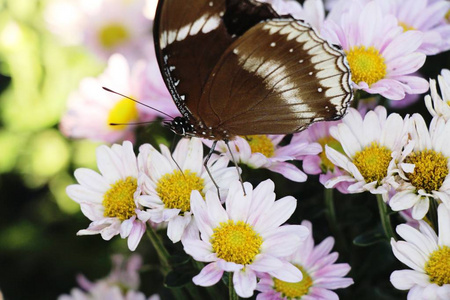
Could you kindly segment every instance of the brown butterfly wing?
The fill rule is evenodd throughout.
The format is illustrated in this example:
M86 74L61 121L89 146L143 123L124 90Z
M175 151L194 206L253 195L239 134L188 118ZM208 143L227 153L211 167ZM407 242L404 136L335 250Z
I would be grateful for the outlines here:
M352 91L350 83L350 71L344 55L340 50L324 41L308 26L298 20L274 20L260 23L251 28L227 48L212 72L197 107L203 122L207 127L216 128L214 135L224 138L231 138L235 135L270 134L285 134L300 131L313 122L336 119L342 117L348 104L352 98ZM224 130L228 135L222 134Z
M261 21L280 16L267 4L249 0L160 0L158 4L154 28L155 50L162 74L168 88L179 110L186 119L195 122L198 118L197 104L200 99L203 89L214 67L228 46L245 31Z

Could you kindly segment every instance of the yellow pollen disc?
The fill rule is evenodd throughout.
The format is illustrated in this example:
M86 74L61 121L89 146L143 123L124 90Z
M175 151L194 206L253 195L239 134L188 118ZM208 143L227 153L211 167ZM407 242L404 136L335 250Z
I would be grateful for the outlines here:
M450 24L450 10L448 10L445 16L445 18L448 24L449 22Z
M303 275L303 279L299 282L294 283L288 282L283 281L275 278L273 278L274 282L274 288L277 292L281 292L283 296L289 299L299 299L303 296L308 294L310 288L313 284L312 278L309 275L301 266L297 265L298 270L299 268Z
M251 136L246 136L244 137L250 145L252 153L256 153L258 152L262 154L267 157L271 157L273 156L275 151L274 146L271 140L265 135L249 135Z
M391 160L391 151L384 146L380 147L377 142L372 142L371 145L366 147L362 150L356 153L353 159L353 162L360 172L364 178L367 183L375 181L379 183L387 176L387 172L389 164Z
M113 48L127 41L130 37L130 35L127 28L122 25L124 24L116 23L112 23L106 25L99 30L98 34L98 38L102 46L108 49Z
M384 59L379 52L375 47L356 46L347 51L346 51L348 63L349 63L352 75L352 80L356 83L365 82L370 86L375 83L384 78L386 74L386 64L384 63Z
M413 186L418 190L424 190L428 193L439 190L449 172L447 165L447 158L440 153L433 150L423 150L425 151L412 152L405 160L405 162L415 164L414 173L406 173L407 178L408 178Z
M213 250L217 255L217 257L223 259L228 262L233 262L237 264L247 265L252 263L254 258L260 251L260 247L262 243L262 239L259 234L255 232L251 226L241 221L235 222L232 220L228 220L230 221L221 223L220 226L216 227L210 241L212 245Z
M328 158L326 155L325 146L326 145L327 145L335 150L339 151L340 153L344 153L342 146L337 140L330 136L327 136L322 138L317 141L322 147L324 150L318 155L321 159L321 168L324 174L325 173L329 170L333 171L335 166L334 165Z
M128 219L135 215L135 211L136 207L133 195L136 191L137 187L137 179L132 177L128 177L124 180L122 179L117 181L113 184L111 184L111 187L104 195L102 203L105 209L104 214L105 217L116 217L123 221Z
M136 103L128 99L124 98L122 100L118 101L114 107L110 110L107 121L109 128L113 130L121 130L125 129L128 125L109 125L111 123L130 123L130 122L138 119L138 110L136 106Z
M450 248L446 246L443 246L433 252L432 252L428 261L425 265L425 271L429 277L431 282L441 286L445 284L450 284Z
M415 28L414 27L407 24L403 22L398 22L398 25L402 27L404 31L405 32L411 30L415 30Z
M204 195L202 191L204 187L204 178L198 177L196 173L186 169L183 174L180 170L176 170L172 173L166 174L160 178L157 184L156 190L160 198L165 205L166 208L172 209L176 208L181 210L181 212L190 211L190 196L192 190L198 190L204 198Z

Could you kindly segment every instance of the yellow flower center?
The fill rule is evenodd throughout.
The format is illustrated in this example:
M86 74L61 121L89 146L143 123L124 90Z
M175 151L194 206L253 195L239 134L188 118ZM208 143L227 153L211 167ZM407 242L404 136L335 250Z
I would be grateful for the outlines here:
M271 140L265 135L249 135L251 136L246 136L244 137L250 145L252 153L260 153L267 157L271 157L273 156L275 151L274 146Z
M132 177L128 177L124 180L122 179L117 181L113 184L111 184L111 187L104 195L102 203L105 209L104 214L105 217L116 217L123 221L128 219L135 215L136 205L134 199L134 194L137 188L137 179Z
M415 28L414 27L407 24L403 22L399 21L398 24L400 26L403 28L404 32L411 30L415 30Z
M448 10L445 16L445 18L448 24L449 22L450 24L450 10Z
M380 146L377 142L372 142L371 145L366 147L362 150L356 153L353 159L353 162L360 172L364 178L367 183L375 181L379 184L386 177L389 164L391 160L391 151L384 146Z
M99 40L101 45L105 48L110 49L115 47L127 41L130 37L130 35L127 28L122 25L124 24L116 23L112 23L106 25L99 30L98 35Z
M431 282L441 286L445 284L450 284L450 248L446 246L443 246L433 252L432 252L428 261L425 265L425 271L429 277Z
M352 76L352 80L356 83L365 82L370 86L375 83L384 78L386 74L386 64L384 63L384 59L379 52L375 47L356 46L347 51L346 50L347 57L351 70Z
M200 192L203 197L204 179L196 175L196 173L186 169L183 174L180 170L176 170L172 173L168 173L161 177L157 184L156 190L160 198L165 205L166 208L172 209L176 208L181 210L181 212L190 211L190 197L192 189Z
M252 227L242 221L234 222L232 219L227 222L222 222L218 227L214 228L214 232L210 240L213 250L217 255L217 257L223 259L228 262L233 262L237 264L247 265L252 263L256 255L260 252L260 248L262 244L262 239L260 235L254 231Z
M339 151L340 153L344 153L342 146L337 140L330 136L327 136L322 138L317 141L322 147L324 150L318 155L321 159L321 168L323 173L325 173L329 170L333 172L335 167L333 163L329 160L327 156L326 157L325 145L327 145L335 150Z
M281 292L283 296L289 299L299 299L303 296L308 294L310 288L313 284L312 278L309 275L300 265L296 265L298 269L302 272L303 278L301 281L295 283L287 282L274 278L274 288L277 292Z
M125 129L128 125L109 125L112 123L116 123L125 124L138 119L138 110L136 106L136 103L128 99L124 98L122 100L118 101L114 107L110 111L108 116L107 123L110 129L117 130L121 130Z
M412 173L406 173L407 178L408 178L413 186L418 190L424 190L428 193L439 190L449 172L447 165L447 158L440 153L433 150L425 150L411 153L405 160L406 163L410 163L415 165L414 172Z

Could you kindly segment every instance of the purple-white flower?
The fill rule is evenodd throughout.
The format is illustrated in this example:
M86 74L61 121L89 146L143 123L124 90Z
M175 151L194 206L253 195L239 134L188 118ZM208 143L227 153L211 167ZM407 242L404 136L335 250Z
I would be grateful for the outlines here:
M334 238L330 237L326 238L319 244L315 246L312 234L312 224L308 221L303 221L302 225L306 226L310 231L307 239L299 245L298 250L288 257L289 262L296 266L302 272L303 278L301 281L295 283L287 282L274 278L267 274L262 275L256 289L262 293L257 295L257 300L278 300L300 299L309 300L332 299L338 299L338 295L331 290L341 288L345 288L353 284L353 279L345 277L350 270L350 266L345 263L335 263L338 258L338 253L334 252L330 253L334 245Z
M418 229L405 224L398 225L396 229L397 232L405 241L396 241L391 238L391 244L393 252L397 259L406 265L409 269L394 271L391 275L390 279L395 288L402 290L409 290L407 298L410 300L423 300L421 299L445 300L450 299L450 271L449 267L450 251L450 212L442 203L438 208L438 235L435 231L427 222L420 220Z
M134 300L147 300L147 298L142 292L137 291L140 283L139 270L142 265L142 258L138 255L133 255L126 261L123 256L119 255L112 256L113 264L113 268L110 274L105 278L92 282L88 280L84 275L78 275L77 280L80 288L73 288L70 295L62 295L58 297L58 300ZM160 299L158 295L153 295L148 300L158 300Z
M325 150L325 145L343 153L343 150L341 145L336 139L332 137L329 131L330 128L340 123L341 121L330 122L320 122L313 124L303 131L293 135L291 143L296 143L301 141L311 143L318 143L322 148L322 153L311 155L306 155L301 158L303 165L303 169L305 173L315 175L320 174L319 179L320 183L324 184L329 180L335 177L345 175L345 171L336 166L327 158ZM341 193L348 193L347 189L350 184L349 182L343 181L336 184L334 188L338 189Z
M96 141L102 141L110 143L126 140L134 140L134 134L135 126L123 125L110 125L110 123L128 124L138 121L150 121L161 115L153 110L128 99L106 91L102 87L110 88L127 96L137 99L146 104L171 114L175 114L175 106L161 78L155 57L149 59L148 63L141 61L131 67L124 56L115 53L108 61L108 65L104 72L96 78L86 78L82 80L77 91L73 92L69 97L65 114L61 117L60 129L63 134L72 138L84 138ZM158 72L158 76L154 75Z
M105 60L113 54L118 53L123 54L128 59L133 62L145 56L145 53L150 50L152 37L150 33L153 21L144 16L144 9L146 0L133 0L129 1L115 0L59 0L50 4L47 8L45 14L49 29L71 43L83 44L100 58Z
M450 122L438 117L433 118L429 130L422 116L418 114L414 114L411 119L410 130L411 141L405 148L398 163L398 175L394 177L398 184L397 193L390 199L389 204L394 211L398 211L412 208L412 215L416 220L420 220L425 216L429 209L430 201L436 201L443 202L446 206L450 208L450 141L448 138L450 135Z
M441 75L438 75L438 79L439 87L441 95L439 95L436 84L436 80L430 78L430 91L431 95L425 95L425 103L428 110L432 116L441 116L446 120L450 120L450 104L449 106L450 98L450 70L446 69L441 69Z
M449 42L445 39L449 37L442 33L450 31L450 25L443 21L447 13L450 9L450 2L443 0L435 1L431 2L427 0L410 0L406 2L402 0L389 0L391 1L378 0L378 2L383 8L383 12L392 14L398 19L398 24L402 27L404 31L413 30L417 30L423 33L423 42L417 50L428 55L433 55L448 50Z
M192 216L190 200L191 190L198 190L203 196L210 190L217 192L213 180L218 184L221 197L225 197L230 183L239 177L236 168L228 167L229 159L223 156L217 159L209 159L208 166L212 179L208 174L203 164L203 144L199 138L181 139L172 155L166 146L160 145L161 153L148 143L140 146L138 158L142 181L142 190L144 195L140 199L140 204L146 207L145 211L141 211L139 216L144 220L149 220L155 223L168 222L167 235L174 243L180 241L185 231L192 223Z
M265 168L277 173L281 174L288 179L297 182L303 182L307 180L307 175L297 167L287 161L295 160L307 155L317 155L321 150L321 146L316 143L311 143L304 141L300 141L292 142L285 146L278 146L283 139L285 135L251 135L253 136L238 137L228 143L232 152L232 157L225 143L221 141L217 143L216 149L227 155L230 159L234 158L237 163L243 163L254 169ZM204 143L211 147L212 141L204 139Z
M292 215L296 207L296 199L290 196L275 201L274 184L271 180L266 180L253 189L250 183L244 183L245 195L241 183L237 181L231 183L224 209L215 191L209 191L204 199L198 191L193 191L191 197L191 205L200 234L192 234L182 241L185 251L197 261L208 263L197 276L193 278L194 283L201 286L210 286L216 284L221 278L225 271L231 273L235 291L241 297L252 297L257 284L257 274L267 273L276 278L289 282L296 282L302 279L301 271L284 258L293 253L307 236L309 232L305 226L299 225L281 225Z
M346 171L347 175L339 176L331 179L325 183L325 187L330 188L343 181L352 183L348 188L349 193L359 193L365 191L369 191L374 194L382 194L385 200L387 200L388 193L394 181L390 180L397 167L403 146L406 144L408 136L408 119L404 120L400 115L394 113L387 116L387 111L383 106L377 106L374 111L370 111L363 117L356 109L350 108L340 124L330 129L331 134L341 145L345 153L345 155L326 145L326 153L328 158L332 163Z
M83 214L92 221L88 228L84 230L80 230L76 235L87 235L100 234L104 240L109 240L114 236L119 234L123 238L128 238L128 246L131 251L135 250L141 239L146 229L146 220L142 221L138 216L142 207L138 201L141 194L141 191L138 185L138 171L137 160L132 145L129 141L125 141L122 145L115 144L110 148L103 145L97 148L97 163L101 174L89 169L83 168L77 169L74 174L79 184L74 184L67 187L66 191L70 198L79 203Z
M424 93L428 88L428 83L422 78L411 75L424 64L426 55L417 51L423 42L423 33L412 30L404 32L402 27L398 26L397 20L394 15L384 13L378 1L353 1L347 11L341 14L338 20L329 19L325 22L321 32L330 42L341 45L346 53L352 74L352 80L356 89L361 89L372 94L379 94L391 100L399 100L404 98L406 94Z

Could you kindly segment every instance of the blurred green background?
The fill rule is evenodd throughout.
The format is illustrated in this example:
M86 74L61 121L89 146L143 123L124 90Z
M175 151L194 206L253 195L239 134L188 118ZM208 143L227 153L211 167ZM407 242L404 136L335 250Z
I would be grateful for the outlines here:
M103 241L100 236L75 236L78 230L86 228L89 222L79 210L79 206L67 197L65 190L67 185L74 183L73 172L78 166L96 169L95 150L98 144L92 142L68 140L58 131L58 122L64 111L68 94L77 88L79 81L84 77L97 75L106 67L81 46L63 46L57 38L48 31L43 18L43 11L49 0L0 0L0 230L0 288L6 299L54 299L77 285L75 275L81 273L94 280L106 276L110 269L110 255L114 253L129 253L125 241L117 237L108 242ZM352 246L347 255L341 256L353 266L351 277L356 277L356 285L345 291L339 292L344 299L405 299L405 294L393 290L388 280L391 271L402 266L393 258L388 243L364 248ZM315 176L307 184L293 185L278 175L263 170L252 174L251 181L257 183L270 177L277 182L277 193L279 197L289 194L300 198L298 213L292 220L298 224L304 217L313 221L317 241L331 234L321 205L318 209L317 203L323 202L322 187ZM378 221L376 202L372 196L365 194L358 197L338 195L338 214L349 245L355 236L373 228ZM137 252L141 253L147 266L142 275L142 291L148 296L160 290L162 280L156 269L151 267L155 256L147 239L143 238ZM450 66L449 55L445 53L428 59L422 75L435 78L442 68ZM399 113L425 111L423 102L419 101L416 105Z
M69 293L71 288L76 286L75 275L83 272L89 279L97 279L106 276L110 269L110 254L115 253L129 253L125 241L118 238L106 244L99 236L77 237L75 232L88 226L89 221L80 213L78 205L66 196L65 187L73 182L73 170L81 166L96 169L95 158L96 144L92 142L67 140L58 130L58 122L65 109L68 94L76 88L81 78L99 74L105 66L80 46L62 46L59 40L48 31L43 18L43 11L49 1L29 0L0 0L0 200L0 287L6 299L54 299L62 293ZM146 240L141 251L151 254Z

